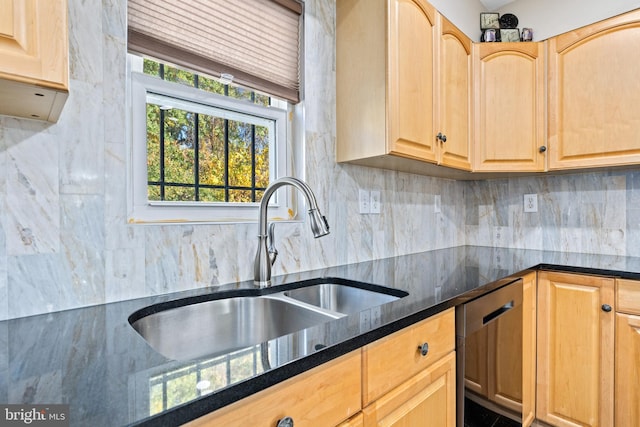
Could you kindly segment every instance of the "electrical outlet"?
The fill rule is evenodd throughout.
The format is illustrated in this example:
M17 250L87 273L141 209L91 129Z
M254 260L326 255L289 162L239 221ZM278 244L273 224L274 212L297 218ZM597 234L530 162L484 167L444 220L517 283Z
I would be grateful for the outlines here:
M538 210L538 205L537 194L525 194L524 197L524 212L537 212Z
M434 213L440 213L441 211L441 195L435 195L434 200Z
M369 214L370 212L370 192L366 190L362 189L359 189L359 213L362 214Z
M381 208L380 191L376 190L372 190L370 193L370 213L373 214L380 214L381 210Z

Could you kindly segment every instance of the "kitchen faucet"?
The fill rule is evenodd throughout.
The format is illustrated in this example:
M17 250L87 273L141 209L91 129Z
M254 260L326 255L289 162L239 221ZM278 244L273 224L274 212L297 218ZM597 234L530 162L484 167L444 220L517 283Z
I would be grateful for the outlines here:
M254 265L254 281L261 287L269 287L271 284L271 267L275 260L278 252L275 248L274 243L273 222L267 235L267 210L269 201L273 193L279 188L285 185L290 185L302 192L305 197L308 208L311 229L314 236L316 238L329 234L329 226L327 220L319 211L315 197L309 186L301 180L291 177L283 177L271 183L265 191L261 201L259 213L259 242Z

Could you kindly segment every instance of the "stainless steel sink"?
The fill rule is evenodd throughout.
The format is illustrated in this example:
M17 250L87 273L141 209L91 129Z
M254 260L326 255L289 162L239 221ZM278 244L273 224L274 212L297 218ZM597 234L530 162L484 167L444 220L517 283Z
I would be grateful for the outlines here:
M278 299L267 297L233 297L187 305L154 313L141 318L132 323L133 328L159 353L171 359L183 360L226 353L258 344L334 319L338 316L323 313Z
M399 299L399 297L360 288L330 283L325 283L291 290L284 292L284 295L299 301L328 310L335 312L347 314L354 314L369 308L381 305Z
M342 317L393 301L408 294L397 289L380 288L381 292L335 283L322 283L260 296L239 296L182 305L174 308L148 307L130 315L130 325L158 352L169 359L182 360L224 354L240 349L256 345Z

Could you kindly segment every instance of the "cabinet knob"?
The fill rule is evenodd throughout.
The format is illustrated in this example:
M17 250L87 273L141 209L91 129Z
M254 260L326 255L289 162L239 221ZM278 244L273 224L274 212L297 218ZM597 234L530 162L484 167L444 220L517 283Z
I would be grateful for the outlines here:
M603 304L602 307L601 307L604 312L610 312L612 311L612 307L608 304Z
M539 148L539 152L542 153L546 152L547 148L546 146L542 146Z
M429 350L429 346L427 342L424 343L418 347L418 351L419 350L421 355L424 356L426 356Z
M276 427L294 427L294 422L292 418L288 416L287 416L277 421Z
M444 143L447 139L446 135L445 135L440 132L436 135L436 138Z

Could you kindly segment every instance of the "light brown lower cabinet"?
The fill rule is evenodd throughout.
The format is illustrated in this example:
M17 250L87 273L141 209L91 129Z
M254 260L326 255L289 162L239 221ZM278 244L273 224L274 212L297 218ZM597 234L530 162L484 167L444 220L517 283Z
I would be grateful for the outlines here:
M335 426L357 414L361 408L361 352L357 350L339 358L294 377L283 382L195 420L185 425L192 427L234 426L275 427L280 419L291 417L296 427Z
M455 405L456 396L455 389L456 385L455 376L456 365L455 354L455 315L453 309L448 310L375 342L363 348L363 410L365 427L386 426L455 427L456 418ZM425 355L419 350L429 348Z
M361 412L356 415L348 420L338 425L337 427L363 427L364 425L363 415L362 412Z
M615 367L615 427L636 427L640 421L640 281L622 280L618 279L617 283L616 326L616 339L615 348L616 352Z
M539 272L538 278L537 371L537 418L556 427L614 427L614 311L614 278L551 272Z
M392 426L454 427L456 419L455 402L455 352L451 352L443 358L363 409L364 419L364 427Z

